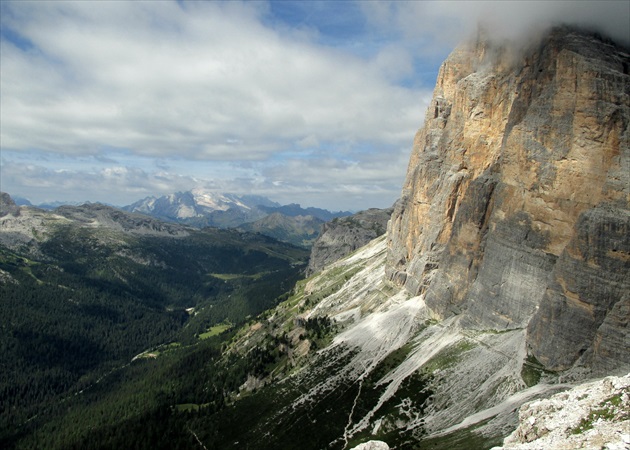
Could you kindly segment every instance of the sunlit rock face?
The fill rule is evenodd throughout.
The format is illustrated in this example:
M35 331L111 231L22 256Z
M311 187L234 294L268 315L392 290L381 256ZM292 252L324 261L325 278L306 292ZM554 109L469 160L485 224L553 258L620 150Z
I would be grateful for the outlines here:
M561 27L531 43L508 47L495 44L480 35L477 40L459 47L442 65L424 127L417 133L401 199L389 223L387 277L415 295L421 293L436 318L443 319L460 313L466 327L482 329L526 329L529 352L550 370L567 370L577 364L603 372L630 367L628 320L630 309L630 97L629 52L600 37Z

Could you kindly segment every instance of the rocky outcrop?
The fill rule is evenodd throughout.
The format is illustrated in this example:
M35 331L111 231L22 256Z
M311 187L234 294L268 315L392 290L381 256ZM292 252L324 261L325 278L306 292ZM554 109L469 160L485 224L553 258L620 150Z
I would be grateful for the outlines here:
M594 448L612 450L624 450L630 446L630 374L623 377L608 377L601 380L580 385L568 391L557 394L547 399L538 400L525 404L519 409L519 427L504 440L503 447L496 447L492 450L561 449Z
M10 195L6 193L0 193L0 238L0 245L5 246L12 250L19 250L32 256L41 256L39 252L39 242L47 239L49 235L50 230L59 224L67 222L65 218L50 212L31 206L17 206Z
M307 273L309 275L321 270L324 266L338 260L365 245L372 240L384 234L387 228L387 224L394 208L382 209L372 208L347 217L337 218L323 224L319 236L313 245Z
M352 449L353 450L389 450L390 448L388 444L382 441L373 441L375 440L360 444Z
M577 364L599 373L630 367L628 323L630 280L630 130L630 95L629 54L624 50L596 36L566 28L552 30L534 45L518 50L492 43L481 34L476 41L458 47L442 66L424 127L417 133L403 191L389 224L387 277L415 295L422 295L437 319L462 314L462 325L479 329L527 329L528 351L550 370L567 370Z
M20 207L16 205L16 204L9 194L0 191L0 218L7 215L18 216L20 212Z

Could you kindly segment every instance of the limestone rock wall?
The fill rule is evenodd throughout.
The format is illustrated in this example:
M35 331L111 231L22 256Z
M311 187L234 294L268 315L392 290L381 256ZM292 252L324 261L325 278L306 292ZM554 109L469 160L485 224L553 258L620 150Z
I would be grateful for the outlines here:
M493 44L480 34L477 40L461 46L443 63L424 126L417 134L402 195L389 224L387 277L415 294L421 294L438 319L462 313L462 324L479 329L527 328L529 351L550 370L566 370L575 364L610 369L630 366L628 324L630 281L630 83L628 51L593 35L559 27L528 47L517 50Z
M387 225L394 208L381 209L373 208L348 216L334 219L323 224L319 235L313 245L306 274L309 276L322 269L327 265L340 259L356 250L376 238L383 235L387 229Z

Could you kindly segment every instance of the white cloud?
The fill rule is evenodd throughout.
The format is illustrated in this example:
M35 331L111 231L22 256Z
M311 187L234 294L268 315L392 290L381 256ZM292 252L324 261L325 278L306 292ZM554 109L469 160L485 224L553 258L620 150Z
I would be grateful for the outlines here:
M529 38L531 34L554 25L563 24L577 25L595 29L625 45L630 45L630 3L626 0L521 0L499 1L485 0L481 1L450 0L446 1L406 2L363 2L361 5L373 27L387 30L404 36L406 42L415 46L417 52L426 55L448 51L455 45L475 32L480 24L486 27L490 34L497 39L507 39L516 40Z
M395 151L386 152L372 151L358 159L356 152L346 149L343 156L330 149L325 156L313 151L309 157L299 154L285 160L263 164L246 162L236 165L230 162L199 162L191 168L185 160L144 158L131 155L117 154L115 160L107 160L65 157L59 158L44 154L34 163L27 158L21 160L12 154L2 160L3 176L0 180L0 189L27 198L36 204L61 199L71 201L98 201L118 205L125 205L144 197L153 195L157 196L198 187L218 192L231 192L239 194L255 193L283 203L297 202L305 206L315 206L338 210L354 210L390 206L400 193L400 180L404 178L409 152L405 146Z
M389 45L379 51L374 61L375 67L387 78L396 81L410 77L413 75L413 57L408 51L400 46L394 45Z
M3 100L2 135L3 147L16 150L34 148L68 154L96 153L104 146L128 149L138 154L156 156L177 154L190 159L262 159L309 137L335 142L370 141L385 144L398 144L418 127L421 114L420 92L393 85L378 71L370 70L370 62L302 40L282 40L277 32L261 25L259 8L246 4L193 2L182 8L173 2L41 2L10 5L14 15L5 22L29 39L39 51L25 52L3 40ZM405 59L392 50L389 63ZM403 61L407 74L409 64Z
M39 164L23 163L3 160L2 190L7 186L19 186L19 190L11 193L25 197L37 204L61 199L65 201L97 201L121 206L130 203L130 199L139 199L147 196L187 190L199 184L199 181L192 177L161 171L149 172L136 167L114 166L97 169L52 169Z

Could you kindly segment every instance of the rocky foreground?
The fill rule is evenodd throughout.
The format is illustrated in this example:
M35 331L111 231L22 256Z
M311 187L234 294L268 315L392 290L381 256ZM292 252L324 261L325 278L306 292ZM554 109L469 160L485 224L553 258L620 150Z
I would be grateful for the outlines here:
M630 449L630 374L623 377L607 377L601 380L580 385L568 391L557 394L547 399L541 399L523 405L519 412L519 427L505 439L503 447L496 447L492 450L509 449L574 449L578 448L616 450Z
M527 403L519 409L519 427L505 439L503 446L491 450L558 450L589 449L622 450L630 448L630 374L623 377L607 377L601 380L580 385L570 390L554 395L547 399L541 399ZM387 450L391 448L383 441L369 441L353 448L353 450Z

